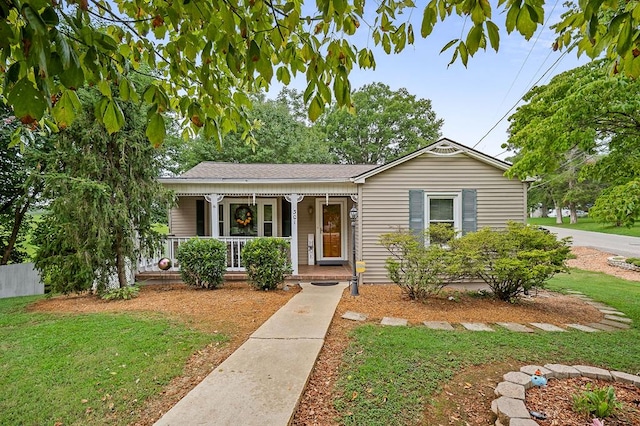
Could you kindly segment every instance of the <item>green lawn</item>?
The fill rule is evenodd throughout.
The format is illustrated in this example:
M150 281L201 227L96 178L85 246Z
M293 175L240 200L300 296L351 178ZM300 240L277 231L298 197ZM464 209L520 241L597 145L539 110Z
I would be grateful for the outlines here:
M349 425L392 425L427 424L429 419L421 419L423 411L431 396L459 371L465 367L503 361L509 359L525 364L544 363L590 364L637 374L640 369L640 283L631 282L596 273L575 270L553 279L548 287L555 290L568 289L578 290L625 313L635 321L632 330L609 333L586 333L577 331L527 334L499 330L493 333L453 332L431 330L424 327L387 327L368 325L355 329L352 342L344 358L346 363L338 382L338 391L343 396L334 402L342 417L341 423Z
M198 332L154 314L94 314L72 315L32 313L24 308L38 297L0 299L0 364L2 371L0 378L0 425L125 425L131 423L147 398L158 393L172 378L181 374L187 359L194 351L205 346L213 340L224 341L226 337Z
M623 226L621 227L616 227L611 225L599 223L589 218L578 218L578 222L574 225L569 224L569 218L563 216L563 224L558 226L555 222L556 218L529 218L528 223L533 225L548 226L556 226L569 229L575 229L579 230L629 236L640 237L640 223L637 224L629 228Z

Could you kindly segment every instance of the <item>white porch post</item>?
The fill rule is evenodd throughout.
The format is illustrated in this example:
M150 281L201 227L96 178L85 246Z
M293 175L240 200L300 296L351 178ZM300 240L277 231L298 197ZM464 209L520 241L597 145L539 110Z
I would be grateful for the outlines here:
M285 195L286 200L291 203L291 254L292 270L293 275L298 275L298 203L303 200L304 196L293 193L289 195Z
M214 194L210 194L205 196L205 200L209 203L210 207L210 224L211 236L215 238L220 237L219 232L219 211L218 206L224 197L224 195Z

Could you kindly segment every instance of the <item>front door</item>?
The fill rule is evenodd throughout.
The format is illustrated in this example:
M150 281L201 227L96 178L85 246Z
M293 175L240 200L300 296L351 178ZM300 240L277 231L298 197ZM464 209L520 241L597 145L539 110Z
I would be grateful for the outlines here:
M317 246L317 258L321 261L341 261L346 260L346 256L347 226L345 214L346 210L346 201L332 201L328 203L319 198L316 205L316 211L318 215L316 223L318 224L316 236Z

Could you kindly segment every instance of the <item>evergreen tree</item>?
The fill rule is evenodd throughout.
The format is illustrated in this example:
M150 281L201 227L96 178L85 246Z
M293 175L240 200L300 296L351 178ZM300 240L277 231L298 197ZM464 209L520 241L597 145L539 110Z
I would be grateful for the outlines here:
M55 158L50 158L50 166L44 177L46 194L52 201L36 237L40 247L36 257L36 266L50 281L53 290L67 293L87 290L96 284L99 291L110 285L113 276L117 276L117 286L121 288L131 284L127 271L133 269L142 255L151 253L158 249L159 237L152 228L154 206L168 206L173 198L157 181L161 166L162 153L152 147L145 135L145 112L132 102L117 100L125 118L123 131L109 134L96 117L92 107L98 95L94 89L80 91L83 112L73 125L62 131L57 138Z

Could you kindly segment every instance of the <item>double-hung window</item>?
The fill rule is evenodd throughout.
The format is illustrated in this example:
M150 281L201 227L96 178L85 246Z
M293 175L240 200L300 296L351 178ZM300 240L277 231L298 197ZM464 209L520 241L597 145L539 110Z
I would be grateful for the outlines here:
M457 232L461 231L461 223L462 215L460 198L462 197L460 193L425 193L425 223L427 230L433 225L437 225L441 224L449 227L453 229ZM438 241L441 243L446 243L446 241Z

